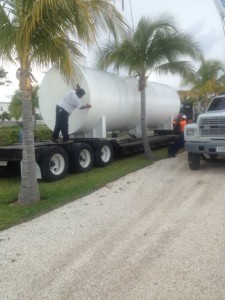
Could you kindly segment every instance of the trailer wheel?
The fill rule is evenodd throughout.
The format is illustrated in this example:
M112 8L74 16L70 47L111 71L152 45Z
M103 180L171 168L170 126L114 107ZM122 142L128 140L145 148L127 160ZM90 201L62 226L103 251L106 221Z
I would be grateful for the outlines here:
M89 171L92 168L93 164L93 153L91 148L88 144L84 143L77 143L72 145L70 155L70 171L73 172L85 172Z
M102 141L98 146L95 153L94 158L94 164L99 167L103 167L109 165L111 162L113 158L113 148L110 142L106 141Z
M7 166L0 166L0 177L7 178L11 178L20 176L20 161L8 161Z
M48 181L55 181L64 178L68 172L69 166L69 161L68 156L64 149L61 148L56 146L51 146L53 147L48 147L43 149L39 162L38 162L40 167L42 178L43 180Z
M199 170L200 168L200 166L201 154L197 153L194 153L188 152L188 158L189 168L192 170Z

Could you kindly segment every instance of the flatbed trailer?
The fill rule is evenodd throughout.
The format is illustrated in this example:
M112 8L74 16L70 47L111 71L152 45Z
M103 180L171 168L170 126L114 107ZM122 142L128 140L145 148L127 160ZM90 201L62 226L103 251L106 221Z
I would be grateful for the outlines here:
M128 136L127 137L115 138L80 138L72 139L67 142L59 141L55 143L51 141L35 142L35 150L37 178L46 181L54 181L64 178L68 172L87 172L94 166L99 167L103 167L108 165L112 162L113 158L132 153L143 151L143 143L141 138L137 138ZM0 147L0 177L10 177L19 176L20 172L20 163L22 160L22 144L16 144L9 146L4 146ZM150 147L154 148L168 145L174 142L177 136L172 134L171 135L159 136L148 136Z

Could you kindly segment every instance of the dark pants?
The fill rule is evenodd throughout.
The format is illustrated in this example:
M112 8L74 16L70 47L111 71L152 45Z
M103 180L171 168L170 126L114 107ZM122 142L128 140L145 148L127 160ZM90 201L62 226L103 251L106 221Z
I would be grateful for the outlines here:
M52 137L55 140L57 140L59 137L60 130L62 133L63 137L63 141L65 141L69 140L68 129L68 122L69 116L68 112L67 112L62 108L57 105L56 108L56 119L55 126Z
M175 156L178 151L184 147L184 134L182 133L174 143L174 144L171 145L168 149L168 155L171 156Z

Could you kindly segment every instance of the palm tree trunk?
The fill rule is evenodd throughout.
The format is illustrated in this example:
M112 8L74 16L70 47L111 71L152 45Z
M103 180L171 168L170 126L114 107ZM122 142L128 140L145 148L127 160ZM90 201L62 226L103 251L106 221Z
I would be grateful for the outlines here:
M23 145L22 160L21 181L20 190L18 198L18 203L22 205L26 205L31 204L40 200L40 196L38 186L36 175L36 166L34 144L34 133L32 116L31 87L28 76L26 71L21 71L20 83L20 87L22 94L22 111L23 133Z
M151 160L155 160L155 158L149 144L147 133L147 125L146 108L146 101L145 92L145 88L140 91L141 93L141 125L142 137L145 154L147 159Z

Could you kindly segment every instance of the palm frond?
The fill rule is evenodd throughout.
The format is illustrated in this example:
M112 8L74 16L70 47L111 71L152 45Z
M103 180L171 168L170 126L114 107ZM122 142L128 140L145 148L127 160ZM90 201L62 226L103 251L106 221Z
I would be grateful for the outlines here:
M127 27L124 19L111 2L110 0L97 0L81 1L69 0L65 1L59 0L1 0L0 5L0 58L6 59L10 59L16 54L20 61L28 60L29 63L35 64L41 66L47 66L49 63L57 65L68 78L72 76L72 64L81 63L84 57L80 49L80 45L90 45L96 41L96 37L99 32L105 30L110 30L117 39L119 33L126 33Z
M97 66L103 68L113 64L116 69L122 68L126 68L129 73L133 73L139 76L144 76L155 71L159 73L166 73L170 72L174 74L178 73L182 75L194 72L191 63L186 61L182 61L183 57L188 57L193 60L198 60L201 56L201 51L198 45L190 35L181 33L177 27L172 17L165 15L160 15L162 16L152 20L144 17L140 19L136 29L133 34L125 35L121 41L112 42L102 47L98 53L97 60Z

